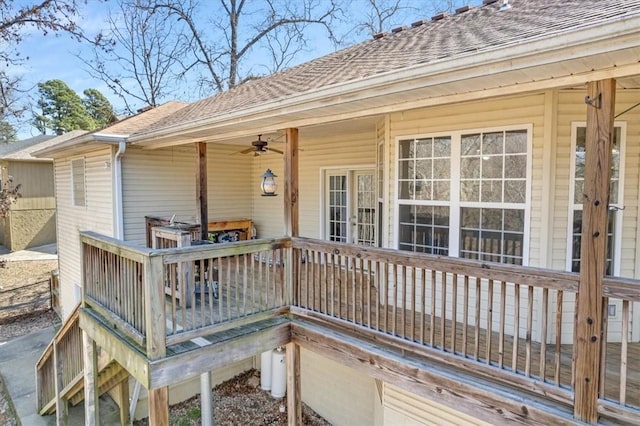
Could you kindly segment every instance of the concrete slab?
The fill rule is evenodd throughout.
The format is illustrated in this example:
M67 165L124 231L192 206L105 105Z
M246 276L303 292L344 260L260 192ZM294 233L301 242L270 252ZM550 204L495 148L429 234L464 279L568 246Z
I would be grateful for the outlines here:
M23 425L43 426L56 425L56 416L40 416L37 412L37 408L35 388L35 365L40 356L55 334L54 326L49 328L25 335L0 344L0 372L8 389L17 413ZM102 425L119 425L119 411L117 406L111 398L106 395L100 398L100 416ZM69 409L69 425L84 425L84 408L82 403Z
M58 260L57 251L57 245L55 243L13 252L8 252L4 246L0 246L3 250L0 249L0 260L13 261L47 260Z

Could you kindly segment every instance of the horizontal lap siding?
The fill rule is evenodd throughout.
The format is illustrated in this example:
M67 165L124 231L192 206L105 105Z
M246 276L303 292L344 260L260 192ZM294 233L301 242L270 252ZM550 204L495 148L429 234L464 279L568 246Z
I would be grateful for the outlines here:
M259 182L251 179L252 165L252 155L245 155L238 153L246 146L207 144L208 207L209 221L228 218L252 218L252 188Z
M383 396L384 416L384 424L394 425L413 426L429 424L432 425L488 425L490 424L441 404L419 396L394 386L385 383Z
M144 150L138 147L128 147L122 161L124 229L125 240L139 244L145 245L145 216L153 216L170 217L175 214L177 220L195 221L196 215L196 203L195 188L196 168L195 151L193 145L150 150Z
M369 426L374 424L374 402L378 396L374 379L353 369L326 358L305 349L301 349L301 392L303 401L331 424L338 425L361 426Z
M49 162L14 162L9 163L9 170L8 174L13 177L13 185L21 185L20 191L21 196L14 205L11 206L11 210L30 210L51 209L55 208L53 173L53 165Z
M90 230L110 236L113 235L112 175L109 165L111 161L111 148L107 147L81 155L68 158L56 159L54 165L56 184L58 247L61 288L61 302L64 317L69 314L74 305L74 285L81 282L81 275L79 231ZM86 207L77 207L72 205L71 177L71 159L85 158L85 173Z

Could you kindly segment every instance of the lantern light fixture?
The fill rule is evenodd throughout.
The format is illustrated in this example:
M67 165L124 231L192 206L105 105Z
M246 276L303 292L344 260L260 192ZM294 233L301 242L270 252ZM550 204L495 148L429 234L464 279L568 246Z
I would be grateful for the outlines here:
M262 190L262 196L276 196L277 185L275 179L277 176L270 170L272 169L267 169L262 176L261 188Z

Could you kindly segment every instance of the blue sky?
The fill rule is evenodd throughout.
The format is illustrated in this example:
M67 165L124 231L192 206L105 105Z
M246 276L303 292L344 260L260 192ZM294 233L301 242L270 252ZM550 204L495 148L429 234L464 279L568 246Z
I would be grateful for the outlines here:
M9 72L21 75L24 82L24 87L33 89L31 93L36 94L36 83L52 79L61 79L81 96L84 89L93 88L100 90L112 103L117 110L122 110L125 106L110 90L103 81L92 78L86 70L87 66L76 56L80 55L88 57L91 51L89 45L72 39L68 35L46 36L34 32L27 35L19 46L21 56L30 58L20 66L11 68ZM99 2L95 0L88 0L86 5L81 3L81 16L78 23L90 38L107 27L107 18L110 8L117 8L116 2ZM310 49L299 56L293 65L322 55L332 51L336 48L322 36L314 37L317 42ZM410 4L425 10L425 15L418 18L428 19L431 13L423 6L431 0L407 0ZM37 134L36 130L27 125L19 127L19 138L26 138ZM366 1L362 0L353 0L351 15L361 13ZM415 15L405 18L404 25L417 19ZM470 0L470 4L478 4L482 0ZM192 101L198 96L194 94L192 99L181 99ZM213 0L203 0L214 4ZM360 39L367 38L363 35Z

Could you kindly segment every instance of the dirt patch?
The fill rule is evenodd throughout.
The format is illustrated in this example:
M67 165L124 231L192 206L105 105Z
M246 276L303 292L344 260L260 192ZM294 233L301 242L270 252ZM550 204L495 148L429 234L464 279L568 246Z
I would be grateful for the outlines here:
M9 323L24 315L30 315L50 308L50 296L49 279L51 275L51 271L57 268L57 260L50 260L46 261L24 261L6 262L4 266L0 268L0 324Z
M287 425L286 398L276 399L271 397L269 393L261 390L259 386L260 380L258 370L249 370L215 387L213 391L214 424L225 426L248 425L264 426L271 425L276 426ZM173 426L192 426L201 425L201 411L200 394L190 399L170 407L170 415L169 424ZM307 406L303 403L303 425L314 426L330 426L330 424ZM134 422L135 426L148 426L148 418Z

